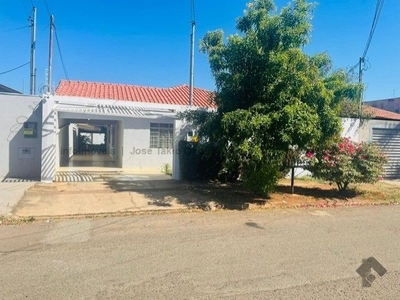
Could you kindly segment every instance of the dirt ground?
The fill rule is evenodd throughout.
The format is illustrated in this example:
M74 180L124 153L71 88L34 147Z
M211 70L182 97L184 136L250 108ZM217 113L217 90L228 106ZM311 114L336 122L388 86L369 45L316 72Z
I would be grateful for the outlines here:
M395 202L400 202L400 193L395 183L381 181L374 184L362 184L350 186L349 190L341 192L337 189L336 185L312 180L295 180L295 185L294 194L291 194L290 179L284 179L280 181L275 192L270 195L270 199L266 199L271 205L295 207L308 206L327 207L334 206L350 206L367 205L376 203L389 204Z
M310 179L304 180L295 180L294 194L291 193L291 189L290 178L280 180L276 190L267 197L261 197L245 191L240 185L216 185L210 188L210 192L215 195L215 202L226 208L230 205L234 206L245 203L244 208L256 209L259 208L288 208L311 207L322 207L355 206L379 204L385 204L400 203L400 182L396 181L381 181L374 184L362 184L355 186L350 186L349 190L340 192L335 185Z

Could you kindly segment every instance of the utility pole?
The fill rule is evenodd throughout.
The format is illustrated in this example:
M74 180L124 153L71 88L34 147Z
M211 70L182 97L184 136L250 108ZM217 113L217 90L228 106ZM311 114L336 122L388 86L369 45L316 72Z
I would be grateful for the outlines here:
M191 46L190 53L191 51L190 58L190 76L189 95L189 105L192 106L193 104L193 95L194 75L194 50L195 30L195 23L194 19L191 23Z
M31 95L35 95L36 89L36 61L35 63L36 56L35 51L36 53L36 14L37 10L34 6L32 12L32 17L30 18L31 22L31 46L30 67L30 93Z
M363 69L364 57L360 57L359 64L359 77L360 91L359 108L359 115L360 119L362 115L362 111L363 93L363 89L361 85L362 85L363 77Z
M50 29L49 48L49 52L48 71L48 79L47 83L48 87L47 93L52 93L52 70L53 50L53 45L54 25L54 17L52 14L50 17Z

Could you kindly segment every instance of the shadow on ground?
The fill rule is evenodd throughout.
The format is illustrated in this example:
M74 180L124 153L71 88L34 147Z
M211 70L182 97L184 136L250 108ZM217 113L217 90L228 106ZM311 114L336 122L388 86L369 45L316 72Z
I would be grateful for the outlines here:
M105 182L114 192L133 192L138 193L144 196L148 199L148 204L163 207L169 207L176 203L191 208L197 208L207 210L211 210L220 208L236 210L247 209L252 204L258 206L264 206L270 204L274 205L284 199L292 203L291 196L295 202L302 203L306 199L309 204L310 199L315 203L321 200L333 199L338 200L346 200L358 196L357 192L353 191L340 192L333 188L329 190L312 187L296 187L295 192L295 196L291 194L290 186L279 185L272 197L264 198L257 195L247 190L239 183L222 184L215 182L179 182L171 180L153 180L149 181L143 180L130 181L110 180Z
M362 192L353 189L349 189L344 191L340 191L335 188L329 189L324 189L316 187L309 187L295 186L295 194L298 195L314 198L318 200L321 199L325 199L330 198L328 199L348 200L356 197L362 195ZM291 194L291 187L287 185L279 185L274 192L284 194Z
M151 205L167 207L171 206L175 203L186 206L188 208L213 209L213 207L217 208L234 209L244 209L244 203L264 203L268 200L259 198L254 194L243 189L237 184L228 184L200 182L180 182L169 180L159 180L143 181L139 180L135 181L128 181L110 180L105 183L115 192L133 192L141 194L149 199L148 204Z

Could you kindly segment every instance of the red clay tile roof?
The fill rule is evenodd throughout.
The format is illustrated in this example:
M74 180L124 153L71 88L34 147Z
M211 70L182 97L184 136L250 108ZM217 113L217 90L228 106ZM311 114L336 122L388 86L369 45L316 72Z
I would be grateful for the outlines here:
M400 120L400 114L393 112L377 108L370 106L364 105L364 111L369 114L371 114L371 118L374 119L394 120Z
M164 104L181 105L189 105L189 87L186 85L177 86L169 88L148 87L122 84L117 84L81 81L61 80L55 92L56 95L61 96L66 96L90 98L101 99L121 100L126 101ZM214 102L211 101L212 92L198 88L194 88L193 105L199 107L212 108L216 107Z

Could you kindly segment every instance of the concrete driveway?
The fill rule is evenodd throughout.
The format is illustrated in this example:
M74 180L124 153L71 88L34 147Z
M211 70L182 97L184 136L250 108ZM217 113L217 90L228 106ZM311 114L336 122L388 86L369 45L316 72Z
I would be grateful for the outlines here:
M26 192L13 210L13 214L19 217L46 217L103 214L120 214L144 211L174 210L187 209L187 205L177 203L176 190L183 194L187 186L183 183L172 180L170 176L158 172L146 173L145 172L132 174L126 171L80 171L66 171L58 172L56 176L56 182L50 183L36 183L30 188Z

